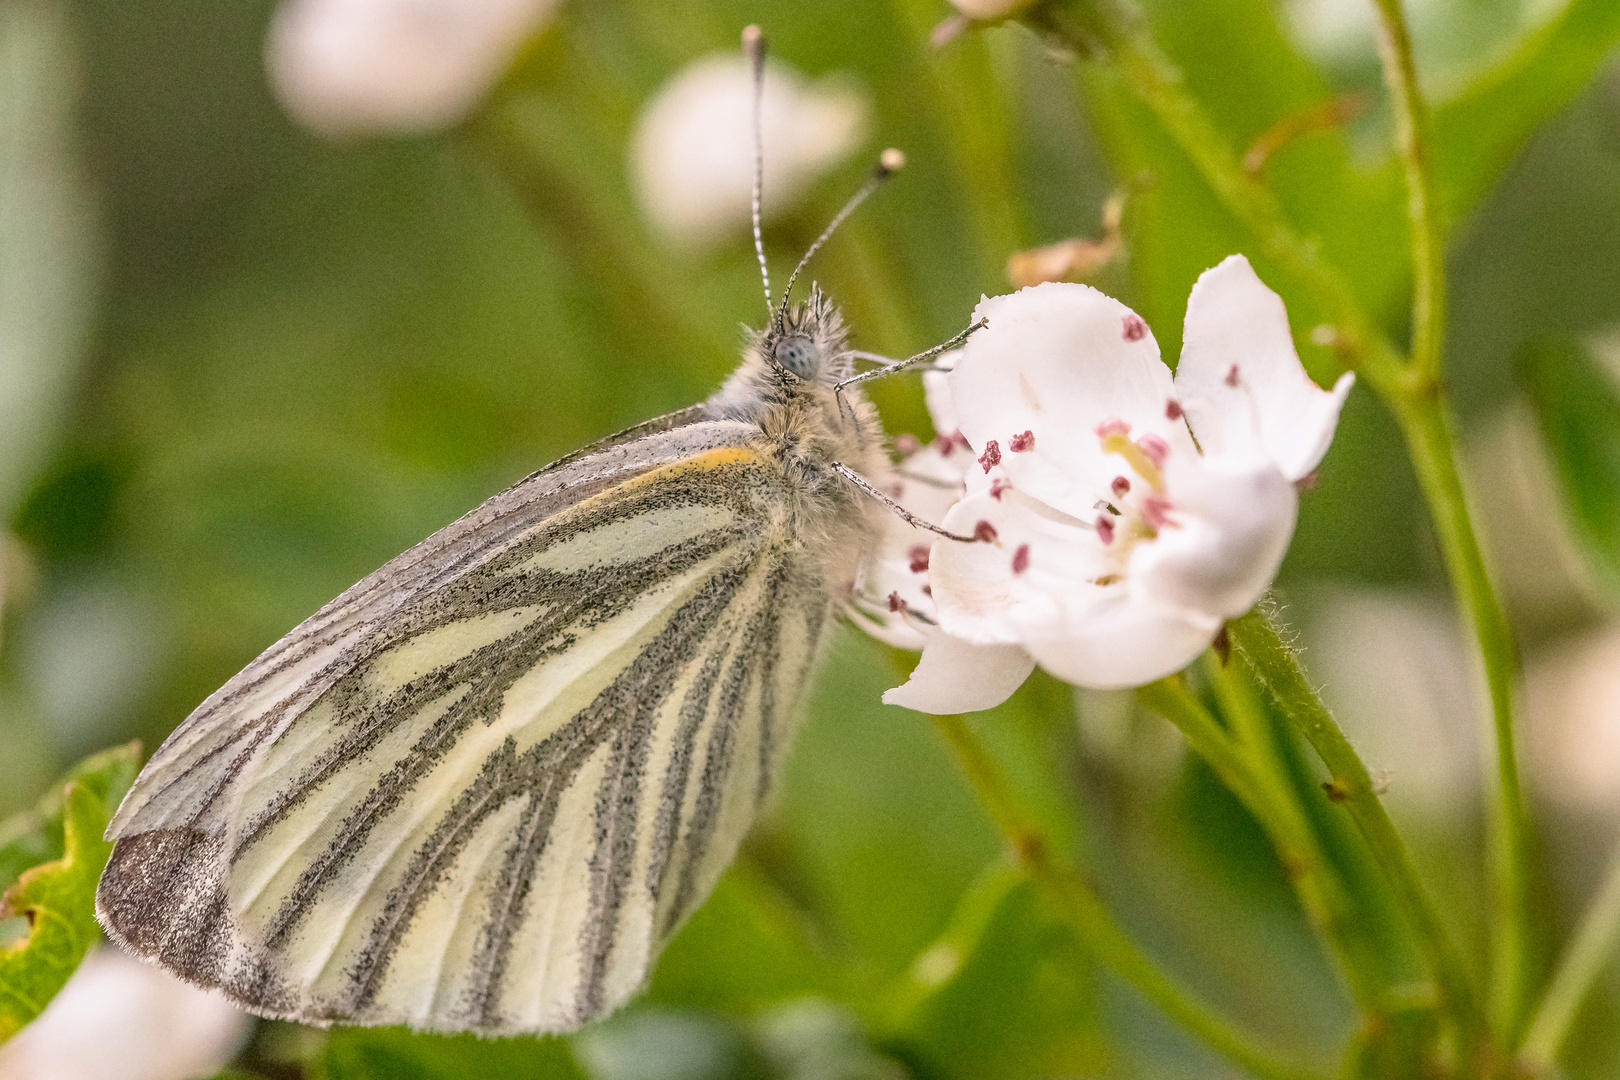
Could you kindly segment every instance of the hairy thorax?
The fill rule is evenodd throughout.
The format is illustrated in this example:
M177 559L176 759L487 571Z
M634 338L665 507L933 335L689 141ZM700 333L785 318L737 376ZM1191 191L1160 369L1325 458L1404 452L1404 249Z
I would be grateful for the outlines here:
M779 466L790 497L781 504L787 507L783 524L788 542L805 550L819 563L831 595L842 599L853 586L860 554L877 538L885 509L831 467L834 462L846 465L883 489L890 485L889 464L873 408L846 390L841 406L830 389L808 385L801 393L761 417L760 428L763 447Z
M852 589L859 557L881 530L883 507L835 470L835 463L850 468L882 490L890 487L890 466L876 412L854 386L839 392L834 387L852 374L844 325L836 309L815 289L809 302L787 313L780 322L750 336L742 365L708 404L711 414L756 424L759 456L774 465L774 482L781 484L780 498L763 498L773 534L767 542L804 552L816 566L832 597L841 599ZM791 371L779 359L783 355L801 366Z

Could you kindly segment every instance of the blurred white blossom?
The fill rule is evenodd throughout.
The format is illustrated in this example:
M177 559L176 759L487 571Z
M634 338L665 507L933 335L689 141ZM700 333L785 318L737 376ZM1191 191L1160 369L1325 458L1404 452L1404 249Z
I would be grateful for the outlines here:
M283 0L272 22L266 52L271 84L289 112L309 127L329 135L424 132L447 126L463 118L487 93L514 60L523 44L545 24L561 0Z
M988 21L1006 18L1030 6L1033 0L951 0L952 4L962 16L975 21Z
M637 123L631 146L631 174L642 209L654 225L675 243L691 246L704 244L749 225L753 168L752 76L747 61L731 54L718 54L697 61L675 76L646 104ZM761 121L764 152L763 214L768 217L785 212L825 172L848 157L866 138L869 110L865 95L835 75L812 83L786 66L772 62L766 68Z
M166 623L154 606L154 599L112 576L83 574L46 592L25 616L15 649L21 684L25 687L61 756L72 759L95 750L109 731L126 722L135 703L149 690L162 662Z
M1297 512L1297 485L1316 467L1331 441L1351 375L1326 392L1310 381L1295 352L1283 304L1239 255L1202 274L1190 295L1181 363L1173 379L1144 320L1119 302L1087 286L1051 282L981 302L973 317L988 325L969 339L947 380L960 429L980 465L967 473L967 495L944 516L944 528L977 541L935 540L929 555L929 583L943 633L932 634L910 682L885 694L885 701L935 713L988 707L986 687L1011 694L1011 676L1035 663L1075 685L1103 688L1139 685L1181 669L1207 646L1225 620L1246 612L1270 585L1291 537Z
M111 945L95 948L44 1012L0 1048L0 1080L184 1080L211 1075L227 1065L248 1032L249 1017L219 994L192 987L156 967L131 958Z
M1526 718L1531 764L1536 774L1536 789L1571 810L1608 816L1620 811L1620 626L1613 626L1555 647L1531 659L1526 672Z
M1373 773L1387 783L1389 799L1426 813L1439 814L1467 808L1478 785L1479 765L1477 741L1482 703L1474 653L1466 646L1451 607L1443 602L1381 590L1336 588L1307 605L1302 631L1305 663L1327 702Z

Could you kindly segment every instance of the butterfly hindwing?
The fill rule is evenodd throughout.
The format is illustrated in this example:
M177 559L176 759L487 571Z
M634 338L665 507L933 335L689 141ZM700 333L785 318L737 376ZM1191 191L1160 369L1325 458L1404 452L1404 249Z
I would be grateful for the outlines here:
M258 1012L317 1022L336 1020L490 1032L566 1029L608 1010L638 989L659 947L727 865L771 783L830 605L820 570L782 526L786 478L751 444L749 424L702 420L607 443L526 480L405 554L328 605L205 702L156 754L109 830L118 841L97 899L103 922L119 940L199 983L218 986Z

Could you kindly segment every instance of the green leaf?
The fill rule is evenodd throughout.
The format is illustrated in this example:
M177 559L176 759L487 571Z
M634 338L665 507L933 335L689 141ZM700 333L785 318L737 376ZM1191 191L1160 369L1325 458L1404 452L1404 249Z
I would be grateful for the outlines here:
M1578 95L1620 38L1620 5L1611 0L1571 0L1560 14L1530 36L1504 60L1483 72L1460 94L1436 108L1433 117L1437 182L1442 208L1448 219L1455 222L1478 202L1540 124Z
M28 935L0 951L0 1042L9 1038L41 1012L70 977L100 933L94 911L94 890L112 845L101 837L107 823L106 805L87 780L75 780L67 784L63 798L64 858L26 870L0 901L0 915L25 917L29 923Z
M752 1012L784 998L813 994L836 995L849 981L813 939L805 918L746 855L722 877L713 894L694 914L654 965L648 1001L734 1012Z
M915 959L908 972L892 987L888 1017L879 1046L921 1068L924 1074L976 1080L1044 1075L1094 1075L1105 1062L1106 1049L1092 976L1093 965L1025 876L1010 866L994 863L963 897L947 930Z
M586 1080L565 1041L554 1037L519 1037L488 1039L469 1034L450 1036L419 1033L397 1028L344 1028L333 1030L313 1074L325 1080L461 1080L468 1077L524 1077L528 1080Z
M1103 149L1121 177L1152 177L1152 186L1134 200L1126 222L1131 233L1133 274L1142 293L1135 300L1169 358L1179 350L1179 326L1187 292L1198 272L1232 251L1248 254L1265 280L1284 295L1307 368L1335 372L1334 362L1302 339L1318 318L1288 282L1255 258L1254 239L1227 214L1155 117L1123 86L1113 68L1082 65L1087 101ZM1436 180L1445 221L1454 225L1480 202L1539 126L1578 95L1620 36L1620 6L1609 0L1571 0L1559 15L1527 37L1500 62L1484 67L1461 91L1434 105L1432 119ZM1342 131L1316 131L1287 143L1266 165L1264 176L1300 235L1317 244L1374 316L1393 331L1406 317L1410 270L1404 179L1391 147L1372 167L1356 167ZM1238 155L1268 126L1331 99L1327 82L1288 45L1268 7L1253 0L1156 0L1148 5L1155 40L1180 68L1199 105Z
M1562 500L1588 562L1605 588L1620 597L1620 386L1587 349L1568 339L1549 339L1531 346L1520 358L1520 374L1530 396L1545 443L1551 452Z
M122 746L103 751L80 762L43 797L33 810L17 814L0 824L0 888L15 881L28 869L62 857L64 853L63 793L68 785L81 782L100 803L109 819L134 780L141 762L141 743L134 741Z

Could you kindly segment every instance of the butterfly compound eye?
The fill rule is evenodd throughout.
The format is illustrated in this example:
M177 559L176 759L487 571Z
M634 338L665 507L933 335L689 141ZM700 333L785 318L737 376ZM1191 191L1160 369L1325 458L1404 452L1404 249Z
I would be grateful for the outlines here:
M791 334L780 339L774 347L774 357L779 364L801 378L813 378L819 369L820 357L819 351L811 339L803 335Z

